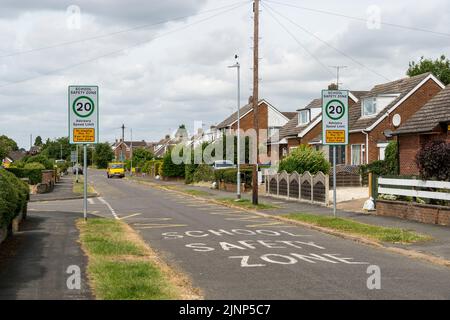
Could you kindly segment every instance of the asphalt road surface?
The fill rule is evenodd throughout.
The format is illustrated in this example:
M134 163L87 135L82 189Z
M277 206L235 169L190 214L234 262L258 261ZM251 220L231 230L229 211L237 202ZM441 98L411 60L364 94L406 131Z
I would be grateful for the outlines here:
M257 216L250 213L202 201L170 191L164 191L123 179L108 179L103 171L91 171L89 179L102 197L90 200L89 210L100 216L123 219L142 235L145 241L158 251L167 262L190 276L195 286L201 288L206 299L450 299L450 269L402 256L308 229Z

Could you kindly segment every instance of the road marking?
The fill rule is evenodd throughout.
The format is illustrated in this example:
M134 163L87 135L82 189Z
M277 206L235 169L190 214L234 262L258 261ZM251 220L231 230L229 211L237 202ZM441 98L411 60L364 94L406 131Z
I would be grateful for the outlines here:
M246 227L254 227L271 226L278 226L282 225L285 226L285 223L281 222L262 222L262 223L251 225L246 225Z
M133 224L140 229L148 229L161 228L178 227L187 227L187 225L181 224L142 224L138 226L135 225L137 224Z
M94 205L95 204L93 199L91 198L89 198L86 200L90 203L88 204Z
M121 218L119 218L119 220L123 220L133 217L140 215L142 214L140 213L134 213L136 214L132 214Z
M114 217L115 219L119 220L119 218L115 211L107 201L102 197L98 197L99 200L106 205Z
M264 217L256 216L243 216L245 217L241 217L235 218L237 217L231 218L227 218L224 220L228 220L233 221L231 220L240 221L246 221L258 219L262 219Z

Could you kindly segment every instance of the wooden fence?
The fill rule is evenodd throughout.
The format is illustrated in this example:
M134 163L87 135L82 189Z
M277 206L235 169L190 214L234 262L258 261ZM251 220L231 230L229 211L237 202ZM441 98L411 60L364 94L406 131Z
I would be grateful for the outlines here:
M305 202L314 203L325 205L329 205L329 176L320 172L315 175L311 175L308 171L301 175L296 172L289 174L285 171L280 173L268 175L265 180L265 185L266 195L276 197Z

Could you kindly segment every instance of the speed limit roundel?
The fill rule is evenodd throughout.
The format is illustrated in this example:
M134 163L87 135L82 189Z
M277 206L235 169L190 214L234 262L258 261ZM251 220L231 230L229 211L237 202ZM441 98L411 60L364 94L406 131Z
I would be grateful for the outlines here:
M95 105L92 99L86 96L79 96L73 103L72 107L75 114L80 117L84 118L89 117L93 113L95 109Z
M339 100L330 100L326 106L326 112L328 117L333 120L338 120L342 118L345 114L346 111L344 103L343 103Z

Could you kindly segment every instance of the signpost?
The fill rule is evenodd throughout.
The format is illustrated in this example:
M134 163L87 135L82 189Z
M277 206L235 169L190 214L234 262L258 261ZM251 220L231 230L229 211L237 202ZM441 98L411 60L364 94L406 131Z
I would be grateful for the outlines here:
M341 145L347 145L349 140L349 119L348 100L349 92L346 90L322 90L322 138L323 144L331 146L333 150L333 214L336 218L336 146Z
M87 220L87 144L97 144L99 141L99 131L98 127L99 121L98 92L98 86L80 86L74 85L68 87L68 108L69 118L68 117L69 138L70 144L83 145L84 155L83 171L84 179L84 203L83 205L84 219Z

